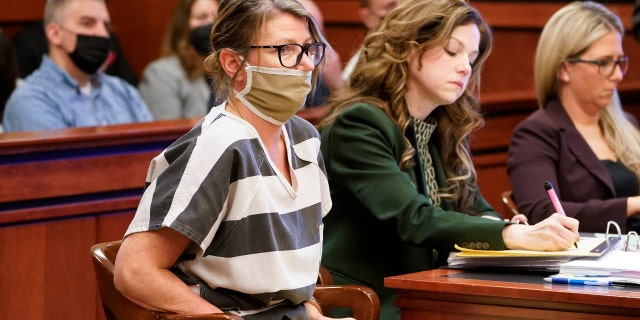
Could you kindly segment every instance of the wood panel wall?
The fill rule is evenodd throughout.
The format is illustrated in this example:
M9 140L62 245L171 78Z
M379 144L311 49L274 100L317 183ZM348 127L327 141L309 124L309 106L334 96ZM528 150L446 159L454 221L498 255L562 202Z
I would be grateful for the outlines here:
M92 244L121 238L137 205L149 160L165 146L191 127L191 120L101 128L77 128L64 133L40 132L0 135L0 281L0 319L103 319L88 252ZM484 69L481 102L487 125L474 135L472 146L481 189L489 201L498 211L502 211L499 194L510 187L505 169L506 151L511 133L516 124L536 108L533 86L533 56L539 33L547 18L567 1L472 1L493 28L495 47ZM156 58L169 17L177 0L141 0L119 1L110 0L108 4L115 31L118 35L125 55L138 75L149 62ZM357 17L358 0L316 0L325 17L327 38L345 62L358 47L366 33ZM0 26L10 35L41 18L45 0L0 0ZM640 46L628 33L624 39L625 52L631 57L631 68L619 88L625 109L640 117L640 61ZM628 30L631 22L631 1L607 1L607 5L618 12Z
M0 135L0 175L2 182L0 189L0 297L0 319L61 319L80 320L104 318L99 298L89 250L93 244L121 239L136 210L145 182L146 171L151 159L194 125L195 120L187 119L105 127L10 133Z

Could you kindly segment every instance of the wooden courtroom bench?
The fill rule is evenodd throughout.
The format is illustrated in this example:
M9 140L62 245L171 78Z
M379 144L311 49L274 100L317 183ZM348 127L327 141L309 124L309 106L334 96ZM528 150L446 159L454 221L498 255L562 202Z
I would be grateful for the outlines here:
M476 133L472 143L475 164L477 168L480 186L489 202L499 211L503 210L499 193L510 188L505 169L506 151L511 133L516 124L536 109L533 81L533 59L538 37L544 24L553 13L568 2L564 1L495 1L477 0L472 2L492 28L494 41L494 48L483 69L480 101L487 125ZM112 1L108 4L115 32L118 34L125 56L139 76L147 64L156 58L164 31L177 0L165 0L161 6L150 0ZM366 33L358 17L359 0L315 0L324 15L326 36L330 43L340 55L344 64L359 46ZM619 87L625 109L633 114L640 114L638 110L640 86L640 68L634 67L634 61L640 61L640 46L630 34L633 2L621 0L612 0L605 3L620 16L627 30L623 43L626 55L630 56L631 66L624 80ZM41 18L45 0L16 1L12 0L0 0L0 27L8 28L9 35L21 26ZM309 118L318 119L322 113L317 110L307 111Z
M121 239L134 213L143 190L147 168L151 159L195 124L195 120L188 119L112 126L0 134L0 175L2 183L0 187L0 276L0 319L103 319L88 249L95 243Z

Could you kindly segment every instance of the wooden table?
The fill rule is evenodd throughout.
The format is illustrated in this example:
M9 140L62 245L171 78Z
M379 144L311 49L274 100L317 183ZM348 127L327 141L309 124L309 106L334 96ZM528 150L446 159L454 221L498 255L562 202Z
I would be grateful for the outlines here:
M627 319L640 317L640 287L617 287L552 284L544 282L542 274L512 274L486 273L444 269L433 270L385 278L385 286L396 290L398 296L396 303L402 310L402 320L423 319L435 320L440 319Z

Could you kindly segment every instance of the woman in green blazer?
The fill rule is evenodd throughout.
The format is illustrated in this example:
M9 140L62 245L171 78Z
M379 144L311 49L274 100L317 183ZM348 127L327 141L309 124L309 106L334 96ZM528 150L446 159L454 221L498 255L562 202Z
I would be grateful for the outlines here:
M382 305L381 319L399 319L399 311L394 306L394 293L383 286L383 277L430 269L446 264L448 254L456 244L466 247L499 250L510 248L549 250L559 250L570 247L578 238L578 221L557 214L534 226L504 222L479 192L469 150L469 134L482 123L478 105L472 94L477 87L481 67L491 49L491 31L476 10L463 1L437 0L402 1L383 21L378 30L369 34L364 41L363 52L345 90L333 98L329 115L321 124L322 150L329 178L333 207L324 221L324 247L322 264L330 270L336 283L356 283L372 287L379 295Z

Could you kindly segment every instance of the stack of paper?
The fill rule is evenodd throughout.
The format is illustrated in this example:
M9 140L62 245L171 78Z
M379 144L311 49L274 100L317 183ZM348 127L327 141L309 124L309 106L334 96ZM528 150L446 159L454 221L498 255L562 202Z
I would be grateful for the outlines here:
M543 251L521 250L477 250L462 248L456 245L456 249L461 251L449 255L448 266L452 268L477 268L484 267L517 269L543 271L558 271L561 264L565 263L574 259L584 257L598 257L613 247L619 238L611 238L608 240L603 238L589 237L583 237L578 243L578 249L573 246L562 251Z
M640 253L636 252L628 252L614 250L598 258L585 258L573 260L560 265L559 273L588 276L605 276L622 277L640 279Z

